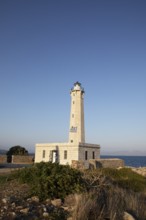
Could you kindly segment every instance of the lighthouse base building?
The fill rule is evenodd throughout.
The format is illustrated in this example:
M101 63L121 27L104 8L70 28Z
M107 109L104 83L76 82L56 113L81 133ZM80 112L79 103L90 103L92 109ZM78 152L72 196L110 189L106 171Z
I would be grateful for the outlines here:
M71 93L71 104L70 121L69 138L69 142L65 143L46 143L36 144L35 153L35 163L42 162L40 161L49 162L58 162L59 164L68 165L74 166L74 164L82 164L85 168L89 168L89 160L93 160L101 158L100 157L100 145L95 144L91 144L85 143L85 139L84 118L84 90L79 82L76 82L71 90L70 95Z
M95 144L80 143L76 144L66 143L43 143L41 144L36 144L35 158L35 162L42 162L40 161L49 162L47 161L53 162L57 162L60 164L73 166L76 161L82 163L85 168L89 168L89 160L94 159L99 159L100 157L100 146Z

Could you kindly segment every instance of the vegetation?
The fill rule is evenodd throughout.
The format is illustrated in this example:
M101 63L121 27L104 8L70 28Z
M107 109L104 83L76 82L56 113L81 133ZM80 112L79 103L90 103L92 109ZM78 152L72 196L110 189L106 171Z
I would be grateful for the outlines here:
M126 168L118 169L105 169L89 170L81 171L70 168L72 167L56 164L58 163L47 163L41 162L30 167L21 169L12 174L8 177L7 181L11 179L16 179L23 183L28 183L31 187L31 195L37 195L41 200L45 200L47 198L61 198L64 202L64 200L67 195L74 194L75 202L74 207L74 212L72 213L73 219L84 220L108 219L117 220L123 219L123 213L126 211L132 214L136 219L145 220L146 218L146 178L138 174L134 173L131 169ZM67 219L60 216L65 216L63 212L58 213L54 214L54 219ZM0 180L0 184L7 180L4 176Z
M109 168L105 168L107 169L102 169L102 174L107 177L111 179L114 185L117 185L122 188L130 190L136 192L141 192L146 191L146 178L141 175L134 172L129 168L125 168L119 169L120 170Z
M146 178L138 174L134 173L131 169L124 168L119 170L115 169L99 169L90 171L90 170L84 172L84 181L86 182L86 186L87 192L81 194L78 198L76 202L76 207L73 216L74 219L83 220L83 219L88 220L98 219L102 220L104 219L119 220L123 219L123 215L125 211L132 214L136 218L134 219L145 220L146 218L146 198L145 194L146 190Z
M18 145L16 146L14 146L9 149L7 153L7 156L18 155L28 155L28 152L25 148Z
M36 164L29 168L25 168L16 172L17 177L21 182L30 184L31 186L31 193L35 195L39 196L40 199L53 198L59 198L63 199L68 195L72 193L79 192L83 189L82 175L80 171L71 168L71 167L64 165L60 165L57 163L52 163L50 162L46 163L43 162Z
M4 184L9 181L11 180L11 175L7 175L9 174L5 175L0 175L0 187L3 183Z

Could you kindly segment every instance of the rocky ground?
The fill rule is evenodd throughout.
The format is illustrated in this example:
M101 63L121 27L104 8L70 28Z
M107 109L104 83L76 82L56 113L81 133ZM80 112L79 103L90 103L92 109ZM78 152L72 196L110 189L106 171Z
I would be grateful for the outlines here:
M68 213L71 211L72 207L66 206L65 203L63 205L60 199L52 200L48 199L44 201L40 201L38 197L29 195L29 186L26 184L19 184L18 182L14 181L10 181L1 185L0 192L0 220L13 220L11 219L20 220L29 220L52 219L50 220L59 219L64 219L65 216L68 216L66 219L70 219Z
M142 167L136 168L132 167L132 170L137 173L141 175L146 177L146 167Z
M71 196L67 197L64 203L59 199L53 200L48 199L44 201L40 201L38 197L29 195L29 186L26 184L20 184L16 181L12 180L12 181L5 182L7 183L1 185L0 190L0 220L44 220L42 219L58 220L65 219L72 220L72 217L70 217L74 209L76 201L74 196ZM132 168L133 171L138 173L144 176L146 176L146 167L141 167L139 168ZM124 219L127 220L133 220L134 218L127 213L125 213ZM8 173L12 170L4 170L0 169L0 175L2 175L6 173Z
M74 209L76 200L75 196L68 196L63 204L62 203L60 199L52 200L48 199L42 202L41 202L37 196L34 196L30 197L28 191L29 193L29 189L28 185L24 184L19 184L15 181L11 181L8 185L8 183L4 185L0 189L0 220L44 220L48 219L53 220L61 220L65 219L70 220L74 220L72 219L74 218L70 217ZM129 213L125 212L123 218L123 220L135 220Z

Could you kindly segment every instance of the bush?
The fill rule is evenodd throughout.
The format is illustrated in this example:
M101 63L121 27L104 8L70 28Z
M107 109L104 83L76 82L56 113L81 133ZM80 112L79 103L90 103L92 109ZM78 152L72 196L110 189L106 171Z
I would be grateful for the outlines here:
M119 170L110 168L104 168L106 169L102 169L102 174L110 178L113 182L115 184L122 188L131 190L135 192L141 192L146 191L146 178L141 175L136 173L129 168L123 168Z
M66 195L68 195L75 192L79 192L83 189L83 185L82 176L81 172L70 167L65 165L60 165L56 163L47 162L47 163L42 162L37 164L36 164L31 167L26 168L19 170L16 174L20 181L24 183L27 183L31 185L31 193L35 195L39 196L40 199L53 198L59 198L64 199Z
M16 146L14 146L9 149L7 153L7 156L18 155L28 155L28 152L25 148L18 145Z

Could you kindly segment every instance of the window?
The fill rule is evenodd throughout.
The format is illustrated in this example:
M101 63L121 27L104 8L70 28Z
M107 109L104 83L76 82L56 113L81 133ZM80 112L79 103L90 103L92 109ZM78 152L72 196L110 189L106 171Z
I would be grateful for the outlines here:
M92 155L92 159L95 159L95 152L93 150Z
M74 114L72 114L72 118L74 118Z
M71 143L73 143L73 140L71 140Z
M42 155L43 158L45 158L45 150L43 150Z
M73 105L75 103L73 100Z
M88 158L88 153L89 152L85 151L85 160L89 159Z
M67 150L65 150L64 153L64 159L67 159Z

